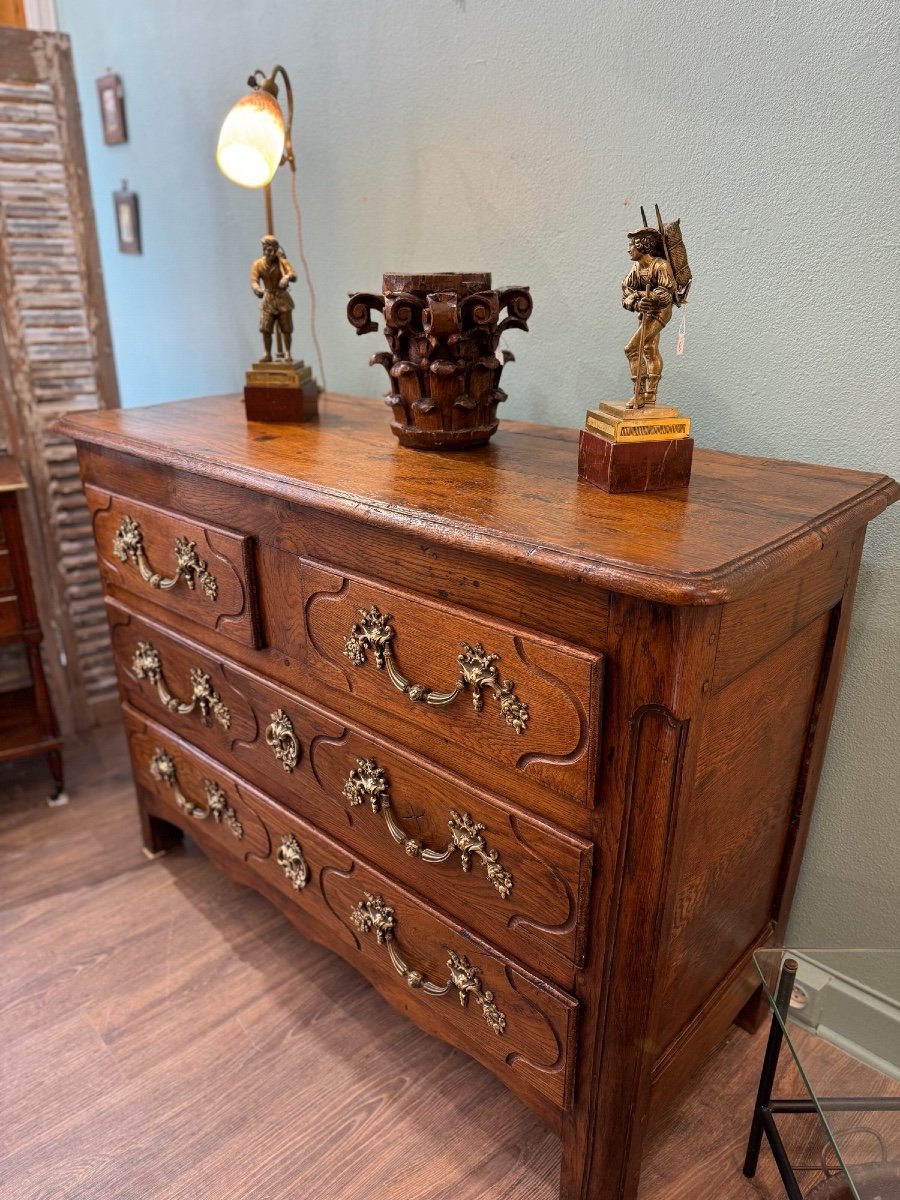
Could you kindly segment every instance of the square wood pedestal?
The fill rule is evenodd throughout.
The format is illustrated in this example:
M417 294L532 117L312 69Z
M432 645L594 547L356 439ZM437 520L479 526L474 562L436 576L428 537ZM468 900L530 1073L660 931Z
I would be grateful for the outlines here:
M584 428L579 434L578 477L609 493L635 493L665 490L687 486L690 480L694 441L691 437L667 440L629 443L616 442Z
M315 418L318 412L317 401L320 389L313 378L311 369L301 361L276 361L258 362L246 373L244 393L247 420L280 423L301 423Z

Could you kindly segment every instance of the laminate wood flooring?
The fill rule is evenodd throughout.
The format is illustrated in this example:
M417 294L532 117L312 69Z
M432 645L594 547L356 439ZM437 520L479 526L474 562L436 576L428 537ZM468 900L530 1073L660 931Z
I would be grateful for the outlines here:
M366 1200L558 1200L559 1140L483 1068L417 1030L390 1009L341 959L309 943L264 899L226 880L191 843L158 861L143 858L125 745L120 727L112 725L68 746L66 762L70 806L57 810L45 806L49 777L42 759L0 767L0 1113L0 1198L11 1200ZM745 1181L739 1171L765 1038L735 1031L649 1141L640 1200L775 1200L783 1194L765 1148L758 1180ZM813 1128L810 1147L823 1141Z

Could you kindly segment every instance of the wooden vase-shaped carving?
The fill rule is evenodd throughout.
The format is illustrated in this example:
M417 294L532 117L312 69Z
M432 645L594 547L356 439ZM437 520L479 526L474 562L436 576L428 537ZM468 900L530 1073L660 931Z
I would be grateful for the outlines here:
M394 413L391 428L402 445L419 449L469 448L486 443L497 429L497 406L507 395L498 385L504 365L515 357L507 350L498 348L501 334L510 327L525 330L534 305L528 287L507 287L491 290L491 273L440 273L432 274L384 274L382 295L363 293L352 294L348 304L348 319L360 335L377 329L371 311L381 311L390 352L372 354L369 365L380 364L387 370L391 388L385 398Z

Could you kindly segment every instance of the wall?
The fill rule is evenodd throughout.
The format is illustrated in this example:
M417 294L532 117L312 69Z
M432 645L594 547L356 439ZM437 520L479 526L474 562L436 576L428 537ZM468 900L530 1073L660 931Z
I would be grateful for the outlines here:
M627 266L625 232L639 222L638 205L660 203L667 218L681 215L696 282L687 313L686 354L676 359L672 327L663 395L690 411L701 446L900 473L900 438L894 364L883 339L896 338L897 276L894 200L899 190L894 75L899 12L892 0L777 0L761 6L669 0L661 16L620 0L551 4L528 0L164 0L125 5L116 0L58 0L60 25L73 39L121 390L126 405L237 389L259 343L247 272L263 228L262 197L227 183L213 164L218 125L252 69L283 61L294 79L301 200L330 388L377 396L384 374L365 365L381 335L358 340L343 316L347 291L378 288L383 270L492 269L496 283L529 283L536 299L532 330L507 339L518 358L503 378L511 397L503 415L575 426L589 405L626 394L627 374L621 348L635 323L618 305L618 283ZM798 943L900 944L898 745L893 712L900 687L900 588L896 560L900 514L879 518L869 535L843 689L790 932ZM130 141L110 149L101 140L94 80L109 68L124 76ZM144 256L117 254L111 196L123 177L141 195ZM286 171L275 184L276 228L293 248ZM297 347L309 362L308 306L298 283Z

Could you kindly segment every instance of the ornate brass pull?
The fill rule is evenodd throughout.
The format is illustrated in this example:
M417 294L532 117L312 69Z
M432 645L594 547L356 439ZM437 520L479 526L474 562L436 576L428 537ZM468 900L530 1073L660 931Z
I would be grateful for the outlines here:
M506 1028L506 1018L495 1003L492 991L482 989L479 969L471 965L467 958L449 950L447 963L451 977L445 985L437 985L425 979L421 973L410 969L397 952L395 944L396 917L393 909L389 907L381 896L364 893L364 899L351 910L351 920L363 935L375 931L378 943L386 946L395 969L405 980L410 988L421 989L429 995L443 996L456 987L462 1007L467 1007L468 998L471 994L481 1008L486 1022L495 1034L502 1035Z
M168 590L174 587L182 578L189 590L194 590L198 579L207 598L213 601L217 598L217 580L208 570L207 563L196 554L195 542L182 537L176 537L174 544L177 569L173 577L167 578L152 569L146 558L143 545L143 536L138 522L130 516L125 516L113 538L113 553L123 563L130 561L136 565L143 580L150 586L157 589Z
M217 783L204 779L206 807L195 804L183 795L177 777L176 765L172 756L162 749L157 748L151 758L149 765L152 776L173 790L177 806L188 816L198 820L203 820L212 816L216 823L225 823L236 838L240 840L243 836L243 829L234 809L229 805L227 795Z
M284 770L289 773L296 767L299 755L299 744L295 734L292 719L280 708L271 714L270 721L265 734L266 743L272 748L275 759L281 763Z
M306 885L309 879L309 869L299 843L293 834L287 834L282 838L282 842L276 856L276 860L295 890L302 890Z
M393 685L413 701L438 706L449 704L466 688L471 688L473 705L476 712L483 710L483 689L489 689L498 701L505 721L520 735L525 729L529 718L528 704L514 694L514 683L510 680L500 680L495 664L500 656L486 651L479 642L472 646L461 642L462 653L457 656L459 672L456 686L452 692L439 692L420 684L411 683L398 670L391 645L396 633L390 624L392 617L373 606L370 610L359 609L361 620L353 625L349 636L345 641L345 654L357 667L366 663L366 650L372 650L377 669L386 669Z
M488 850L482 833L487 828L482 824L474 821L468 813L460 814L451 809L448 824L452 839L445 850L438 851L423 847L422 843L408 836L395 820L389 790L389 782L385 771L378 767L374 759L358 759L356 768L351 770L342 794L356 807L368 800L373 812L382 814L392 837L410 857L420 857L424 862L439 863L446 861L455 852L459 851L462 870L467 873L470 869L472 855L478 856L485 868L488 879L503 898L507 898L513 886L513 877L498 861L498 850Z
M208 724L212 713L226 731L230 726L231 720L230 712L214 689L210 677L198 668L191 669L190 674L192 697L191 701L180 700L170 692L164 677L160 654L150 642L139 641L132 659L132 671L139 680L148 679L156 688L161 702L168 711L181 715L186 715L198 710L204 722Z

